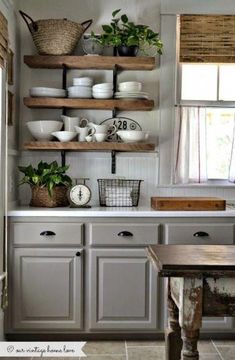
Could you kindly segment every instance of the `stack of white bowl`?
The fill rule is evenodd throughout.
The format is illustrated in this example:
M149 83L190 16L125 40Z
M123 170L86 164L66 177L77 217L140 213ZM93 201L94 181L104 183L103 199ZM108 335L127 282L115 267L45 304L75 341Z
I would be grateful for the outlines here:
M92 94L93 98L98 99L109 99L113 97L113 83L99 83L101 84L97 84L92 87Z
M119 83L118 88L119 92L115 92L114 97L118 99L123 99L127 98L132 99L148 99L149 97L148 93L140 91L142 90L142 82L130 81L129 82L125 82Z
M93 79L89 77L81 77L77 78L74 78L73 81L73 86L69 87L68 90L68 97L71 98L92 98L92 91Z

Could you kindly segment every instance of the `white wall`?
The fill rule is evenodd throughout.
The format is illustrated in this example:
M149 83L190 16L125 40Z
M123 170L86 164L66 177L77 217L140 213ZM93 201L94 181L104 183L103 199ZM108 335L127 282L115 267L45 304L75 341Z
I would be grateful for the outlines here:
M170 182L160 181L168 176L162 172L162 164L171 162L171 139L167 139L167 131L172 125L172 114L174 103L174 63L169 73L167 65L175 60L172 54L174 48L170 43L172 39L171 29L164 28L165 55L161 58L161 67L151 72L124 72L120 74L120 80L138 80L143 82L145 90L150 92L152 97L158 105L160 89L167 82L172 85L160 98L161 113L157 105L152 112L126 112L121 114L139 121L144 130L149 130L152 136L151 140L156 141L160 134L160 161L156 154L117 154L117 176L125 176L131 178L139 178L145 180L142 187L141 205L149 204L149 195L215 195L224 197L228 199L235 198L235 192L233 188L209 187L198 188L186 187L182 188L169 186ZM194 0L150 0L146 1L138 0L98 0L42 0L38 1L32 0L15 0L16 5L35 19L44 18L67 18L80 22L91 18L95 21L88 32L92 29L99 34L101 25L110 21L112 9L120 8L132 19L141 23L146 23L156 30L160 30L160 12L167 14L172 14L182 11L188 12L211 11L212 4L220 6L220 10L227 7L229 0L225 2L221 0L199 1L204 6L199 6L199 2ZM111 177L110 153L67 153L67 163L71 164L70 174L75 177L89 177L91 180L90 184L92 188L94 204L98 204L96 178L101 177ZM28 95L28 89L33 86L50 86L61 87L61 70L51 70L31 69L22 63L20 75L20 90L21 98ZM28 120L45 119L59 119L61 112L57 110L32 110L23 106L21 100L20 113L20 145L31 138L25 124ZM22 152L20 163L25 164L31 162L35 164L41 159L51 161L55 158L60 161L59 153L31 152ZM21 55L37 53L28 30L24 22L20 19ZM111 111L74 110L69 113L88 117L92 121L99 122L111 116ZM71 71L69 75L69 85L73 76L92 74L97 82L111 79L111 73L107 71ZM30 196L29 187L22 187L20 193L20 200L21 204L28 203ZM79 45L75 53L82 53ZM161 170L159 178L159 160L161 165ZM161 186L157 186L159 179Z

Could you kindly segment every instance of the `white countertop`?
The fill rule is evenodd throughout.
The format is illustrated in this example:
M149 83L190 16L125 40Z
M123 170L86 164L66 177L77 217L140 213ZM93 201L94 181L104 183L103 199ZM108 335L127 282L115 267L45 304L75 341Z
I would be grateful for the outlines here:
M143 217L147 218L170 217L175 217L173 218L182 217L235 217L235 207L231 208L228 207L225 211L156 211L148 207L93 207L89 209L85 209L71 208L68 207L64 208L35 208L27 206L23 206L14 208L8 211L8 216L15 217L44 217L42 216L51 217L118 217Z

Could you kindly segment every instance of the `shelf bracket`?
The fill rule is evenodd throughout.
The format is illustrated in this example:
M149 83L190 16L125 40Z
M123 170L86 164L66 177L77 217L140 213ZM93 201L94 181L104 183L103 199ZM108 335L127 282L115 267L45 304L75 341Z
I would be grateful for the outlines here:
M114 94L117 90L117 82L118 70L118 66L116 63L113 68L113 88Z
M115 106L112 111L112 118L116 118L117 114L117 109Z
M65 91L67 88L67 66L64 64L62 64L62 70L63 68L62 72L63 70L62 75L62 87Z
M111 153L111 172L112 174L116 174L116 153L118 153L114 150L112 150Z
M65 166L66 164L66 151L65 150L61 150L61 166Z

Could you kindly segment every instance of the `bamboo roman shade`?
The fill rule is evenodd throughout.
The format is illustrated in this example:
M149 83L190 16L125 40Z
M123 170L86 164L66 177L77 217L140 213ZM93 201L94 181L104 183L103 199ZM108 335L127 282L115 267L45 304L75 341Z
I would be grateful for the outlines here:
M180 15L180 62L199 62L206 63L204 62L219 63L235 63L235 15Z
M2 13L0 11L0 66L3 67L5 66L7 60L8 54L8 23L6 19Z

